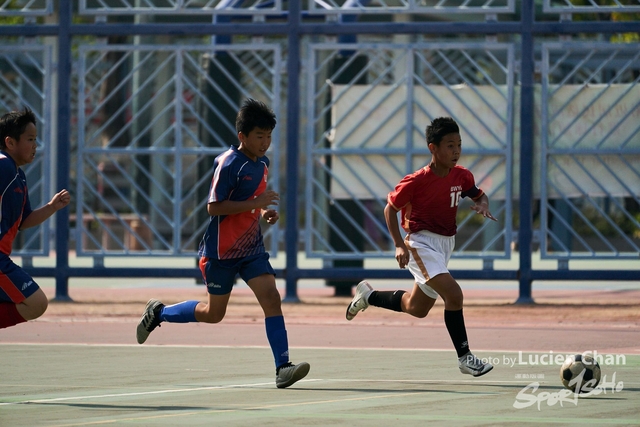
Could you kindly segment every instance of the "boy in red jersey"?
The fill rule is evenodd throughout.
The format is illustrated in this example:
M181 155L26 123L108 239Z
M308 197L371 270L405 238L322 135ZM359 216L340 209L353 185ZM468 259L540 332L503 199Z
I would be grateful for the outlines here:
M271 143L271 135L276 123L275 115L271 109L261 102L249 98L243 104L236 117L236 128L240 144L217 156L214 162L214 171L207 202L207 210L211 218L200 245L200 269L208 291L208 302L186 301L167 307L155 298L148 302L137 328L137 342L143 344L151 332L164 321L178 323L196 322L217 323L224 318L233 285L238 274L248 285L254 293L265 314L266 334L274 356L276 369L276 387L281 388L288 387L306 376L311 368L305 361L296 365L289 362L288 340L281 305L281 297L276 287L275 274L264 246L259 221L261 216L269 224L275 224L279 217L278 211L268 207L278 204L279 196L276 192L266 189L269 163L266 153Z
M0 120L0 328L5 328L40 317L48 308L48 298L29 274L11 260L12 244L19 230L36 226L42 223L57 211L67 206L70 201L70 196L66 189L54 195L49 203L35 210L31 209L25 175L21 167L32 162L35 157L37 145L36 140L37 132L35 114L26 107L23 111L13 111L3 115Z
M443 298L445 305L444 317L446 326L458 355L458 365L461 372L475 376L484 375L494 367L490 364L483 362L470 353L463 315L463 292L448 270L447 265L455 245L457 207L461 198L470 197L475 203L471 208L484 217L496 221L489 210L487 195L476 186L472 172L457 164L461 154L461 139L458 124L451 117L441 117L433 120L426 130L426 138L432 158L428 165L415 172L404 177L393 191L389 193L384 213L386 223L396 248L396 259L400 268L408 267L415 279L413 291L375 291L366 280L357 285L355 295L346 312L346 320L351 320L370 305L405 313L421 318L427 315L439 295ZM400 230L397 214L401 210L402 226L407 235L403 240Z

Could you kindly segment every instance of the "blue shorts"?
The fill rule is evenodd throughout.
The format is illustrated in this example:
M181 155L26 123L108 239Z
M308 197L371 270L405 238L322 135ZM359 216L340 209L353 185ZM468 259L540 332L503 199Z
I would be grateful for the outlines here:
M22 268L17 265L6 255L0 253L0 302L12 302L16 304L22 303L23 301L37 291L40 288L30 275L25 272Z
M266 252L243 258L222 260L203 257L199 260L199 265L208 293L215 295L225 295L230 293L238 274L246 282L254 278L264 274L270 274L275 276L275 272L269 261L269 254Z

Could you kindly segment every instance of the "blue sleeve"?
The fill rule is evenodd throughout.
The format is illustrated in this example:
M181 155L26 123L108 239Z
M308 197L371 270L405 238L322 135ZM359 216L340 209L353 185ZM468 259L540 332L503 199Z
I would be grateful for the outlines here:
M20 179L22 179L24 183L25 192L24 196L25 198L21 221L19 228L21 228L24 221L32 212L32 208L30 202L28 188L24 171L20 170L19 173Z
M8 160L2 158L0 161L0 194L4 194L4 192L9 184L12 180L14 176L10 171L9 173L7 165Z
M27 193L25 197L26 197L25 206L24 206L22 218L23 220L29 216L32 212L33 211L30 202L30 200L28 192Z
M237 185L237 171L235 171L234 163L227 158L220 163L219 163L217 158L214 167L214 175L211 184L209 202L228 200L232 192Z

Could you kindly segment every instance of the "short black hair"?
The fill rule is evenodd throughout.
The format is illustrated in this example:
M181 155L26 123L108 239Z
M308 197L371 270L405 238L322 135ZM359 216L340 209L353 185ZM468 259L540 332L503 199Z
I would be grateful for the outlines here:
M249 98L243 102L242 106L238 112L236 119L236 131L248 135L254 128L273 130L276 125L276 116L272 109L262 102Z
M457 123L453 118L449 117L438 117L431 122L431 124L426 127L426 138L427 144L432 143L438 146L444 136L453 133L460 133L459 127Z
M32 110L26 107L21 111L12 111L3 115L0 119L0 149L6 148L5 141L6 137L8 136L18 141L20 137L25 131L28 124L32 123L36 126L36 117Z

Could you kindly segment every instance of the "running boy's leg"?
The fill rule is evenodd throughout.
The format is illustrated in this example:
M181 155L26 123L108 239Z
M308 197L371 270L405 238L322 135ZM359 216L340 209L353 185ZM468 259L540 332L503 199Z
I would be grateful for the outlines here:
M23 269L11 261L10 257L2 256L0 259L0 328L4 328L38 318L45 312L48 306L48 299L44 293L30 275L26 273Z
M414 283L413 289L411 293L405 293L402 297L401 305L402 311L415 317L422 318L426 317L437 300L430 296L426 295L417 283Z
M38 287L36 291L28 297L21 303L16 305L18 313L26 320L33 320L43 315L48 307L48 298L42 289Z
M281 297L276 285L274 272L268 260L268 254L264 253L250 258L240 271L241 276L252 290L264 312L266 333L274 358L276 369L276 384L278 388L288 387L303 378L308 374L310 367L308 363L304 362L294 365L289 360L289 351L288 338L281 306Z
M167 305L161 304L157 308L159 322L180 323L191 323L195 322L212 323L218 323L223 320L230 297L230 293L222 295L216 295L208 293L208 302L202 302L194 300L183 301L172 305Z
M138 343L143 344L151 332L163 322L178 323L203 322L210 323L218 323L224 318L231 291L239 268L232 262L228 264L215 259L201 258L200 263L200 268L203 276L203 280L207 287L208 295L208 303L193 300L185 301L168 306L157 300L151 299L147 304L137 327L136 335Z
M443 299L445 303L444 318L446 326L458 356L459 368L462 373L478 376L484 375L493 369L492 365L488 363L484 363L478 359L470 352L465 324L463 314L463 294L461 288L452 276L448 273L443 273L432 278L428 281L428 285L438 293Z
M394 311L406 313L419 318L425 318L435 303L436 299L425 294L418 284L414 284L413 291L410 293L403 290L385 291L374 290L367 281L362 281L357 285L355 295L351 302L347 308L346 316L347 320L351 320L356 316L358 312L363 311L370 305Z
M223 295L216 295L208 293L208 303L199 303L195 308L195 317L197 322L214 323L218 323L222 321L226 313L227 306L230 298L230 293ZM165 320L170 321L167 315L171 307L167 306L164 312L165 316Z
M272 350L274 357L276 368L289 362L288 339L281 307L281 297L276 287L274 275L269 274L264 274L249 280L247 283L254 293L259 303L263 310L265 317L266 334Z
M294 365L289 360L289 351L288 338L284 319L281 308L281 298L275 283L275 277L270 274L264 274L248 281L247 283L254 293L264 312L265 316L265 325L267 337L273 354L276 368L276 386L279 388L285 388L304 378L308 374L310 367L309 363L304 362Z
M432 278L428 281L428 285L438 293L444 301L445 306L444 311L445 323L459 358L469 352L469 348L464 320L462 315L463 295L461 288L449 273L444 273Z

